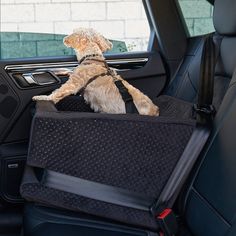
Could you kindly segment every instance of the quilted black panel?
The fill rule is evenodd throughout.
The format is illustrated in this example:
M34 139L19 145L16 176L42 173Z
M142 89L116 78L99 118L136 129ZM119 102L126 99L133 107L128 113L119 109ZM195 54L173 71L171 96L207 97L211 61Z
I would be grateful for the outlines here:
M135 192L141 193L148 196L157 198L161 192L181 155L192 133L196 122L190 119L186 120L166 117L154 117L135 115L117 115L90 113L54 111L46 111L38 106L36 114L34 118L31 133L31 138L27 163L31 166L43 168L69 175L109 185L123 188ZM47 205L79 211L101 216L131 224L137 225L154 229L156 225L152 217L146 212L118 206L82 197L72 194L48 188L39 183L29 182L22 184L21 189L22 196L30 201L43 203Z
M172 171L183 151L192 133L194 127L194 123L188 122L178 122L171 120L149 117L132 116L128 121L125 115L117 116L106 115L91 113L89 117L85 114L71 113L58 113L50 112L36 116L34 121L28 158L28 164L33 166L42 167L62 173L106 184L120 187L143 193L152 196L156 196L160 192L168 177ZM115 117L118 119L111 119Z

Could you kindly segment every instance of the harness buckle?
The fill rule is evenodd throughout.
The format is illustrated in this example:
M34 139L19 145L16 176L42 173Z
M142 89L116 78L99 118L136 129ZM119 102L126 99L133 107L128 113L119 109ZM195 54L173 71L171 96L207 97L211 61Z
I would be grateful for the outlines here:
M160 236L173 236L177 234L178 230L178 225L176 217L172 209L168 208L165 208L160 214L156 216L157 223L161 230L160 232Z

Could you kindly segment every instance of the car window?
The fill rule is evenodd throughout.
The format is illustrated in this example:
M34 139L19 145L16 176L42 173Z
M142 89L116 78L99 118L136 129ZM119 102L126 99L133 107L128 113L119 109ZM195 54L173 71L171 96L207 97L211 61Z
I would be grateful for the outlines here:
M189 31L190 36L196 36L206 34L212 32L214 32L213 19L213 7L210 3L205 0L179 0L179 3L187 26Z
M63 44L63 40L64 36L72 33L74 28L83 27L91 27L102 33L106 37L112 41L113 45L113 49L107 53L120 53L138 51L146 51L149 40L150 30L146 15L143 7L142 0L131 0L129 1L117 0L28 0L1 0L0 41L0 59L30 57L51 56L74 55L73 50L66 48Z

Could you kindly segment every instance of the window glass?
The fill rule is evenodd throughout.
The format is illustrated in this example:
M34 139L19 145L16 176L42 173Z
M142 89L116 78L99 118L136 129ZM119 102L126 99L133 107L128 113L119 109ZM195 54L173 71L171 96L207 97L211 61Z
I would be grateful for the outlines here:
M210 3L205 0L179 0L180 6L182 10L190 35L193 36L201 35L209 33L214 31L213 20L213 7Z
M113 42L113 49L109 53L118 53L136 51L146 51L149 38L150 30L142 2L142 0L130 0L126 1L122 0L0 0L1 19L0 24L0 59L13 58L72 55L74 54L73 50L66 48L63 44L63 37L68 34L72 33L74 28L83 27L92 27L101 33Z

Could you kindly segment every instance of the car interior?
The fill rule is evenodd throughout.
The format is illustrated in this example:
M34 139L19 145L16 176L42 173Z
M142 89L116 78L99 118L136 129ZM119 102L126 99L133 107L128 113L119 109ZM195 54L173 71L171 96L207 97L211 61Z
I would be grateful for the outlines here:
M30 163L25 160L34 154L29 145L33 146L38 145L45 148L43 138L38 140L32 138L32 120L36 112L35 103L31 100L34 95L48 94L66 81L68 76L57 74L58 70L70 70L78 65L75 56L61 56L59 57L44 57L9 59L0 59L0 161L1 165L0 194L0 235L24 235L31 236L54 235L58 236L73 235L133 236L138 235L172 235L160 233L151 223L142 222L142 218L133 221L123 216L118 208L114 208L110 218L105 215L74 210L70 207L65 208L42 201L34 200L43 196L44 189L31 188L29 193L27 189L30 180L29 171ZM210 136L201 151L173 206L179 226L177 236L236 236L236 160L235 156L236 104L236 0L208 0L213 6L213 20L215 32L211 33L217 57L214 72L214 79L213 104L216 111L212 124ZM172 121L180 117L186 121L192 111L193 105L197 103L200 88L199 83L202 70L202 60L204 44L206 35L190 36L178 2L173 0L144 0L143 3L151 29L151 34L147 52L134 52L118 54L105 54L108 65L116 69L123 78L146 94L158 105L166 111L165 117L171 116ZM70 98L66 98L55 106L61 111L78 111L78 94ZM67 195L63 195L60 201L72 201L76 204L75 198L65 199ZM174 167L167 164L165 172L171 173ZM86 114L92 112L85 103L83 109ZM184 130L186 139L185 144L192 134ZM140 147L142 140L147 133L140 133ZM127 136L126 142L133 142L124 131L123 136ZM87 124L82 122L87 116L82 114L81 124ZM90 203L81 200L79 204L86 205ZM154 132L153 137L157 139L159 134ZM136 218L135 214L130 214L130 218ZM170 135L165 138L172 140ZM182 105L178 108L180 99ZM159 179L153 181L158 184ZM38 195L34 199L31 195ZM96 210L96 206L91 204Z

